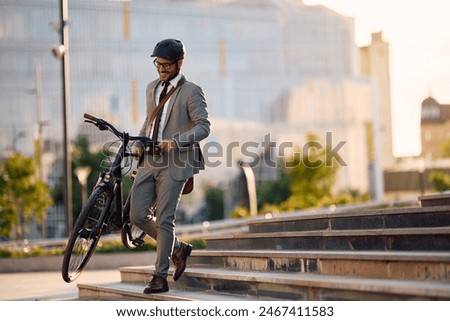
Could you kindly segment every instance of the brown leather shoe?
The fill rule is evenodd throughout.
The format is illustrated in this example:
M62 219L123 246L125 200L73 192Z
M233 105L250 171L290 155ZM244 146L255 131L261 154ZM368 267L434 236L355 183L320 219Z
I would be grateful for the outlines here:
M169 291L167 280L161 276L155 275L144 290L143 293L147 294L156 293L166 292Z
M175 266L175 269L173 277L174 281L177 281L182 275L186 268L187 259L190 254L191 254L193 247L192 245L187 243L181 242L181 247L177 252L172 254L172 260Z

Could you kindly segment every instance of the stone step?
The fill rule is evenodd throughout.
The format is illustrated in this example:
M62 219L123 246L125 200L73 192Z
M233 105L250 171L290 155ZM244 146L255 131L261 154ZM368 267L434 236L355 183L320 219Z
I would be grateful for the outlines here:
M434 206L432 207L418 207L396 208L365 210L358 210L354 212L350 210L330 211L319 211L316 213L287 215L275 216L269 219L263 218L255 219L248 222L250 233L284 232L295 231L343 230L383 229L402 228L439 227L450 227L450 206Z
M118 282L120 283L94 284L78 284L78 300L110 300L125 301L130 300L137 301L141 300L158 301L218 301L253 300L256 298L248 298L244 296L238 296L234 295L217 293L209 291L198 291L191 289L188 290L184 289L170 288L169 293L151 294L143 294L144 284L128 283Z
M361 277L406 280L423 280L450 281L450 253L435 252L363 251L295 251L255 250L247 251L243 250L225 251L196 250L192 252L188 262L189 267L204 266L236 270L315 273L330 275L343 275Z
M213 294L228 295L265 300L349 300L450 300L450 282L398 280L379 279L358 277L322 275L313 273L245 271L191 267L186 269L184 275L176 282L171 281L171 277L168 278L170 291L166 294L159 294L157 299L162 300L161 296L177 294L181 291L200 293L207 295ZM122 282L140 284L138 292L142 292L144 285L151 279L152 267L132 267L120 269L122 276ZM130 298L141 297L140 293L133 293Z
M336 230L289 232L257 233L245 233L216 236L205 236L207 250L240 250L244 249L261 250L339 250L358 250L407 251L450 251L450 227L432 227L430 228L403 228L360 230Z
M419 196L418 199L423 207L434 206L450 205L450 191L446 191L446 192L432 194Z

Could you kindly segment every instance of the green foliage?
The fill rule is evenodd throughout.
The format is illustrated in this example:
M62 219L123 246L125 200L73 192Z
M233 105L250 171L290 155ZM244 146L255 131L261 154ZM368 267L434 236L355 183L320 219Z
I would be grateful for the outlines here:
M75 173L76 168L81 167L87 167L91 170L88 176L87 185L88 197L96 183L100 173L103 169L100 165L105 158L104 152L100 151L95 153L91 153L89 147L89 142L86 137L80 136L77 140L75 144L72 157L73 189L73 194L72 198L73 202L73 211L76 217L82 208L82 187Z
M241 218L250 217L251 215L249 209L245 207L239 206L235 208L231 214L231 218Z
M428 177L428 179L432 184L434 189L440 192L446 191L450 189L450 175L447 174L441 171L436 170L432 170L434 171L431 171Z
M13 249L4 249L0 248L0 258L18 258L38 256L52 256L56 255L59 256L63 255L65 248L64 246L60 246L48 248L45 248L37 246L26 246L21 249L11 250ZM109 240L107 239L103 240L101 239L96 249L96 253L116 253L141 251L146 252L156 250L156 243L152 238L147 238L144 245L133 250L130 250L124 247L120 240L116 239ZM204 249L206 246L206 241L203 239L196 239L192 240L185 240L193 245L195 249Z
M450 140L448 140L442 144L442 149L441 147L442 153L442 157L445 158L449 158L450 156Z
M101 172L107 169L106 167L101 167L108 155L109 154L101 150L97 152L91 152L89 146L89 142L87 138L83 136L80 136L75 143L72 156L72 200L74 216L74 221L82 209L82 187L74 171L79 167L87 167L91 170L87 180L87 197L93 189ZM52 192L52 196L55 202L62 203L63 201L63 181ZM130 190L133 183L129 179L123 178L123 185L124 197L126 197Z
M356 191L352 191L350 192L345 192L341 193L335 197L333 197L329 203L326 203L322 206L339 205L360 202L366 202L370 200L370 196L366 194L360 194L360 193Z
M323 145L317 143L317 137L311 133L307 138L308 143L302 151L298 150L294 153L294 157L287 168L280 168L280 177L277 181L261 184L258 188L258 203L259 213L277 213L315 207L321 207L365 201L369 199L369 195L360 195L357 191L343 192L337 195L333 195L333 188L335 184L339 166L338 162L333 158L327 159L328 150L324 148L317 148ZM234 216L239 217L243 216L242 209L236 209ZM307 154L303 153L307 150Z
M126 252L130 251L130 250L123 246L122 242L119 240L104 240L100 239L96 249L96 253L115 253ZM140 247L138 247L132 250L133 251L152 251L156 250L156 242L150 238L145 240L147 241Z
M292 195L280 205L282 210L287 211L306 208L315 207L324 202L323 201L332 197L332 189L335 183L336 178L339 166L335 160L330 163L326 159L328 150L324 148L317 149L312 142L317 142L317 137L313 135L308 135L307 139L309 143L306 145L308 153L301 153L298 149L288 171L291 181L290 190Z
M208 220L220 220L224 218L224 193L222 189L214 187L208 187L205 192L205 197L206 207L208 218Z
M195 239L191 240L184 240L186 241L193 245L194 249L198 250L207 248L206 247L206 240L202 239Z
M13 252L7 249L0 249L0 258L8 258L13 256Z
M279 204L271 204L267 203L260 209L259 209L258 213L261 214L265 214L269 213L274 214L279 214L280 212L280 208Z
M20 258L27 257L44 256L63 255L64 251L64 247L56 247L46 248L38 246L24 246L20 249L0 249L0 258Z
M261 209L267 208L271 204L278 204L286 200L290 197L291 193L290 189L291 183L291 178L289 174L284 170L279 171L279 178L274 181L263 182L257 186L257 193L258 209L263 210Z
M32 220L39 223L45 218L46 210L53 204L49 191L48 186L37 178L37 166L32 158L16 153L0 165L0 236L10 237L15 229L17 238L25 238L28 232L26 228Z

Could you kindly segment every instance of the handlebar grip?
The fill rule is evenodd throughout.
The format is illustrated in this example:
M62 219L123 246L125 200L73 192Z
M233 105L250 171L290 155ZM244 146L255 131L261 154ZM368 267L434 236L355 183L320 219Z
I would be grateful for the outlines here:
M94 116L93 116L89 114L85 113L84 115L84 119L85 118L94 122L98 122L99 119Z

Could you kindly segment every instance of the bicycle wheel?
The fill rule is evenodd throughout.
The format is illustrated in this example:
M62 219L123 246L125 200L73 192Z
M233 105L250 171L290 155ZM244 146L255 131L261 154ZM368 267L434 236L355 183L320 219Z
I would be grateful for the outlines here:
M101 214L108 210L114 197L113 193L109 187L98 187L91 195L80 213L70 237L64 254L62 268L62 276L65 282L69 283L75 280L80 274L86 266L89 260L94 252L104 228L103 222L109 217Z

